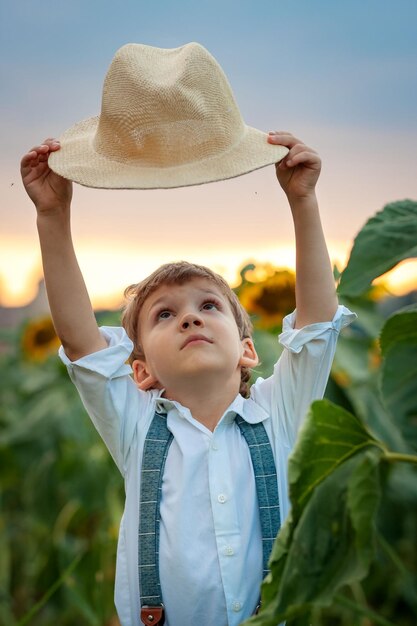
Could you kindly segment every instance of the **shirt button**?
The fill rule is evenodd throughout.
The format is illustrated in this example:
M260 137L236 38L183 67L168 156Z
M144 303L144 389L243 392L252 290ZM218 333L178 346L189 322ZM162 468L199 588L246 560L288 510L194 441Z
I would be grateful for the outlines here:
M232 607L233 611L238 612L242 609L242 604L240 602L236 601L234 603L233 601Z
M227 499L227 497L223 494L219 494L217 499L218 499L219 504L220 503L225 503Z
M234 554L234 551L232 547L231 546L227 546L226 548L225 546L224 553L225 555L230 556Z
M217 451L218 449L218 447L216 443L214 441L211 445L212 450L213 450Z

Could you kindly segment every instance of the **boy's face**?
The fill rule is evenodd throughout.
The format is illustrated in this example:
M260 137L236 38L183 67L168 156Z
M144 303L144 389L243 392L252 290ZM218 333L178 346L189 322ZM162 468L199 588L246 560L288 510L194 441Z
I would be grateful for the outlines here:
M144 360L138 359L132 364L135 380L141 389L165 388L168 396L174 399L175 391L209 376L220 383L225 382L236 381L238 392L242 366L253 367L257 364L258 360L251 338L240 339L239 332L230 304L215 283L205 278L195 278L183 284L162 285L146 299L139 316L140 342L145 356Z

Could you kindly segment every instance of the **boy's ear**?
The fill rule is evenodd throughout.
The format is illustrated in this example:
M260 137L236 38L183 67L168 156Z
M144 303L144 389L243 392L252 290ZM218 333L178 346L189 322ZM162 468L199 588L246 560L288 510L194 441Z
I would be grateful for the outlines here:
M147 370L146 362L138 359L137 359L132 362L133 375L135 382L139 389L146 391L152 389L161 388L159 381Z
M251 338L244 338L241 342L243 351L241 357L239 361L239 365L244 367L252 368L259 364L259 359L253 342Z

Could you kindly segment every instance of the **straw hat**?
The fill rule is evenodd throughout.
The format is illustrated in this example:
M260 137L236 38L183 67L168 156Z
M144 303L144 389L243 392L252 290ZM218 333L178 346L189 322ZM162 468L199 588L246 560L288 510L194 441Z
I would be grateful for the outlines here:
M101 115L76 123L61 136L61 150L50 154L49 161L51 169L64 177L86 186L98 188L130 189L172 188L218 181L238 176L281 160L288 152L287 147L269 144L265 133L246 125L242 118L225 74L211 54L199 43L190 43L174 49L163 49L140 44L127 44L116 52L106 76L103 89Z

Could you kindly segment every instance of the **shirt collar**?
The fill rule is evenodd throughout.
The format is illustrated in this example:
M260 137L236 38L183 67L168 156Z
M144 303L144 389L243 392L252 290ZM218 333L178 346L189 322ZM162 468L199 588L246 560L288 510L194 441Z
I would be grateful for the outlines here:
M229 423L233 422L237 414L250 424L258 423L270 417L269 414L258 404L251 398L246 399L239 393L226 410L220 422ZM166 389L160 390L153 390L154 395L153 400L155 404L155 409L160 412L167 412L174 407L183 415L189 413L189 409L178 402L164 397L162 395Z
M236 414L240 415L244 420L251 424L258 423L268 418L269 414L258 404L251 398L245 398L240 394L238 394L235 399L229 407L227 412L234 412L233 419L235 418Z

